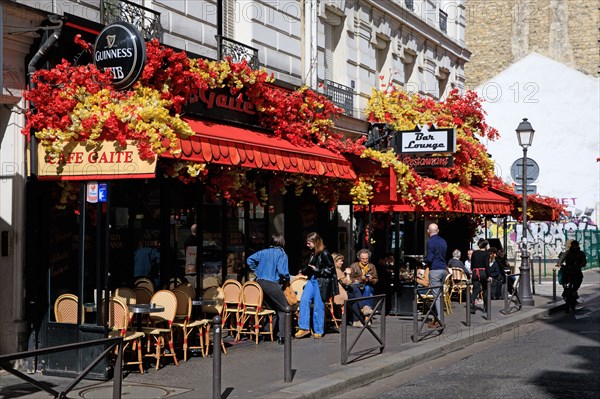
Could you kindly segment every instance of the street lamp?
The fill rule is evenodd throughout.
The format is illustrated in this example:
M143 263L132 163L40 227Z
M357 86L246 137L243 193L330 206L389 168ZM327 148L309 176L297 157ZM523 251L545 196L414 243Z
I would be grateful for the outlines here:
M527 118L523 118L516 130L519 145L523 148L522 185L523 205L523 233L521 251L521 265L520 269L521 279L521 301L524 306L534 306L534 301L531 291L529 256L527 249L527 232L528 228L527 221L527 152L528 148L532 143L535 130L532 127Z

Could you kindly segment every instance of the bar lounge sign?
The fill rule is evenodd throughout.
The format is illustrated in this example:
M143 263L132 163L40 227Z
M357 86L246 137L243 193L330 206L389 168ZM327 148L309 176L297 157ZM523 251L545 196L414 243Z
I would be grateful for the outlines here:
M132 25L128 23L119 21L109 25L101 31L96 40L94 48L94 63L97 68L102 71L109 68L113 75L113 84L116 90L124 90L132 86L138 79L141 74L145 64L146 58L146 49L144 40L139 31Z
M396 152L399 154L422 154L445 153L452 153L456 152L456 136L454 128L444 129L438 129L435 125L431 126L426 125L422 126L417 125L415 129L410 131L398 131L396 138Z

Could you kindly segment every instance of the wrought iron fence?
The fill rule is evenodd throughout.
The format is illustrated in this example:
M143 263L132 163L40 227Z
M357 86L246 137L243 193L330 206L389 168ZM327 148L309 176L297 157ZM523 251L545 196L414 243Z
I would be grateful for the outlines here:
M101 3L101 9L102 23L107 24L119 21L127 22L135 26L142 34L145 40L150 40L155 38L160 39L162 28L160 24L160 13L140 5L123 0L121 1L106 0Z
M231 39L218 35L216 35L218 50L219 61L231 56L232 61L237 63L243 60L246 60L249 66L253 69L258 69L259 67L258 50Z
M325 95L338 107L342 108L344 114L349 116L353 116L353 90L352 88L330 80L325 80L324 84L325 88Z

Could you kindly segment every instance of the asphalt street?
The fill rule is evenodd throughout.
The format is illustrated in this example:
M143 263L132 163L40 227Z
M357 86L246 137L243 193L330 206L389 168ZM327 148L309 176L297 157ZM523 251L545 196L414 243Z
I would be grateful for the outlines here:
M560 311L505 333L498 337L467 347L443 357L335 397L336 399L371 398L393 399L398 398L445 398L449 397L472 398L503 398L512 397L535 398L600 398L600 381L597 377L600 373L600 298L596 297L589 302L579 305L576 312L567 314Z

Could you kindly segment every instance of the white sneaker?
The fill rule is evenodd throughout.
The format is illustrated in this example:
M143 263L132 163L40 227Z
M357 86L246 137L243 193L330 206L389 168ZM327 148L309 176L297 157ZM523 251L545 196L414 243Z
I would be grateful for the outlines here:
M372 314L373 312L373 311L371 307L367 305L368 306L364 306L361 311L362 311L363 314L367 316Z
M354 321L352 324L353 327L357 327L359 328L363 326L363 325L360 321L356 320L358 321Z

